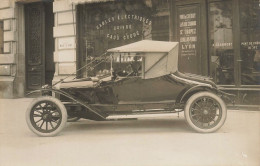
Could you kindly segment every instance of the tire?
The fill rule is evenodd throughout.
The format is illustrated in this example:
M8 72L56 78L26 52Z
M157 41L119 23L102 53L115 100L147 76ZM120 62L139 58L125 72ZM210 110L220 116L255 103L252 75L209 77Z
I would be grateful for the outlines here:
M198 132L205 133L209 133L217 131L218 129L222 127L226 119L227 113L226 105L222 99L213 93L209 92L198 92L191 96L186 103L184 113L186 121L189 125L193 129Z
M45 97L40 97L33 100L31 104L29 106L26 112L26 121L28 126L30 130L39 136L49 137L50 136L54 136L58 134L65 127L67 120L67 112L65 106L57 99L53 97L49 96L43 96Z
M68 122L75 122L79 120L81 118L79 117L72 117L68 116L67 121Z

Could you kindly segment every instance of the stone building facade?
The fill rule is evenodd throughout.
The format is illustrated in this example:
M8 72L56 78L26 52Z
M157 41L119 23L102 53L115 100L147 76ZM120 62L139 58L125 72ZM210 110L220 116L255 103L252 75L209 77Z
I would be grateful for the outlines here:
M13 97L15 84L15 79L19 74L16 69L17 65L16 61L18 52L17 51L17 43L18 39L17 34L17 20L15 14L15 2L7 0L5 0L0 2L0 19L3 25L3 28L1 28L1 36L2 34L1 40L2 48L0 56L0 96L5 98L9 98Z
M76 31L74 27L75 21L75 15L71 12L75 12L75 6L70 4L65 0L58 1L24 0L3 0L0 4L0 20L3 24L3 28L2 32L3 36L2 40L3 50L0 55L0 98L6 98L23 97L27 91L33 90L39 88L46 83L58 80L65 75L70 74L76 71ZM50 68L51 72L47 71L46 68ZM47 26L46 24L51 24Z
M79 77L85 77L87 73L75 71L87 63L88 59L98 56L107 49L143 39L169 41L180 41L179 71L209 76L224 90L237 95L237 104L258 104L260 93L260 6L259 0L140 0L2 0L0 4L0 98L7 98L22 97L29 91L40 88L43 84L51 84L72 73L75 74L70 78Z

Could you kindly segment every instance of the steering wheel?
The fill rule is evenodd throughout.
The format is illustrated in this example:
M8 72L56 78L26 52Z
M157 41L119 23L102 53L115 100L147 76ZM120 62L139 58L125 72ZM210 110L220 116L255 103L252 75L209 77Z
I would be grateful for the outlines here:
M124 71L120 71L116 73L117 76L124 77L128 75L128 72Z

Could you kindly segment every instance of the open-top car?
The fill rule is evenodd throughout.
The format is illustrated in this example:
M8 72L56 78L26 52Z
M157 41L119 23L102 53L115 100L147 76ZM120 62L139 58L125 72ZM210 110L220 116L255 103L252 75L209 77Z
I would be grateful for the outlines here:
M79 79L71 79L67 81L63 79L51 86L46 85L39 90L33 92L42 92L42 96L34 99L28 108L26 114L27 123L30 129L39 136L53 136L60 132L64 127L67 121L75 121L82 118L99 121L114 120L129 118L135 118L148 116L167 115L183 111L187 122L192 128L199 132L207 133L216 131L224 124L227 114L226 104L223 100L229 99L230 94L220 91L214 83L207 77L191 74L184 74L178 71L178 42L166 42L145 40L115 48L109 49L99 63L93 59L85 66L84 70L93 72L93 68L102 63L103 67L102 71L95 73L96 77L90 77Z

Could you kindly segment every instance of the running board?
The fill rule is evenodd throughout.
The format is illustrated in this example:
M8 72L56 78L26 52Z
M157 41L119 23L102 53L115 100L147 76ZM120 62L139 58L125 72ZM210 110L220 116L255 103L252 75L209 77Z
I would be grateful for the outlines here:
M107 117L106 118L107 120L116 119L130 119L143 118L158 117L172 116L174 114L179 112L173 112L171 113L157 113L141 114L136 114L120 115L110 115Z

